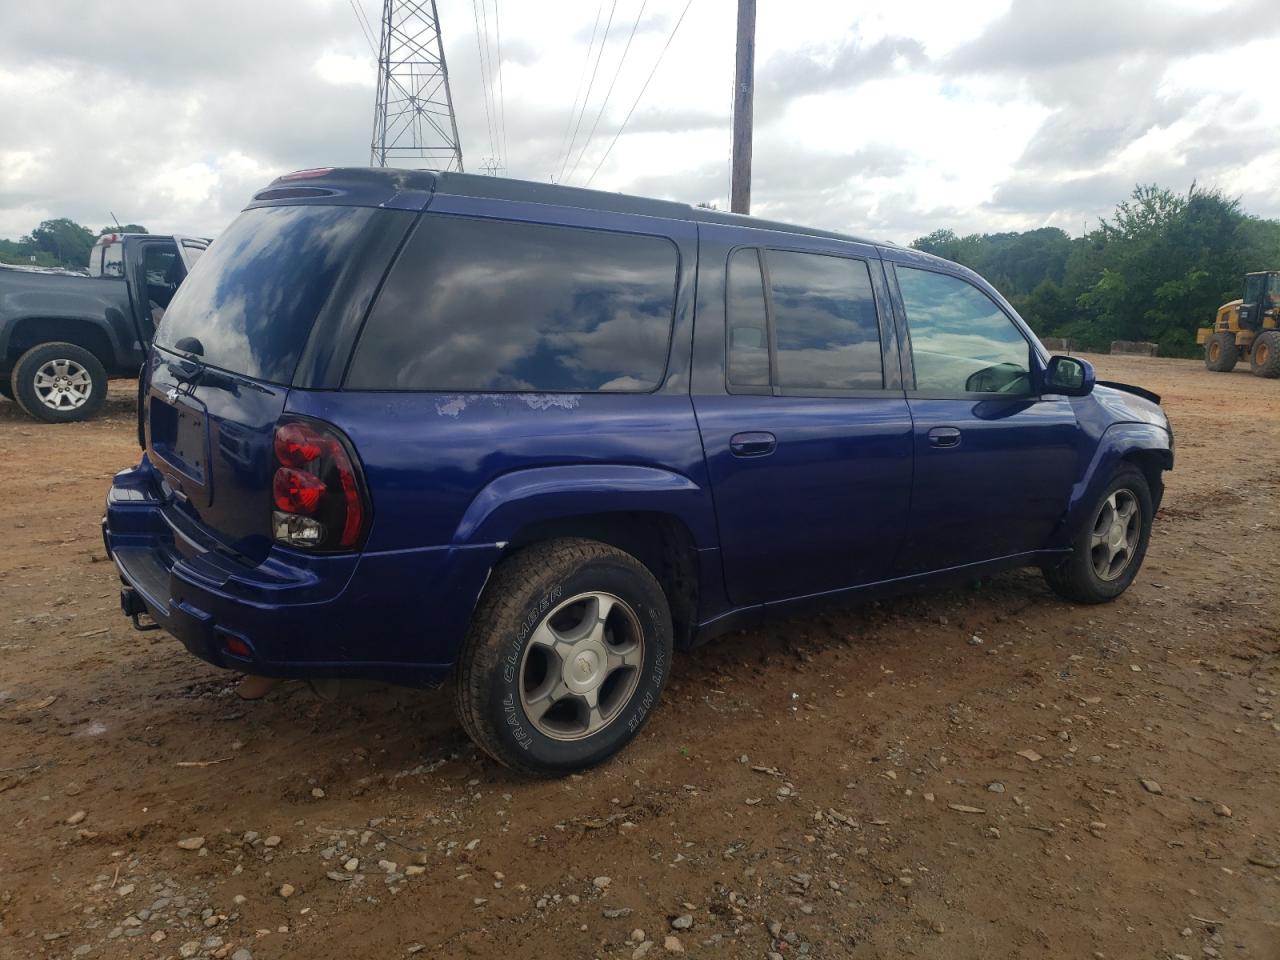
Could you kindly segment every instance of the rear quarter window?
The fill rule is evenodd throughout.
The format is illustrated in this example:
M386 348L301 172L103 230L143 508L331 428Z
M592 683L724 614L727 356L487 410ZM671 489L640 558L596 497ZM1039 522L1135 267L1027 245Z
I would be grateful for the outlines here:
M659 237L567 227L425 214L397 260L363 330L345 383L348 389L419 391L649 392L661 384L668 361L679 257L674 243Z

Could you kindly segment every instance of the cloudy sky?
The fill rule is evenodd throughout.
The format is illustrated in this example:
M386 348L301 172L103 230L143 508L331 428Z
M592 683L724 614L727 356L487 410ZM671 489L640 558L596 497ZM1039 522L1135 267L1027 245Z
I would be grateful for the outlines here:
M901 242L944 226L964 233L1058 225L1075 234L1111 209L1140 180L1185 190L1193 180L1238 194L1249 212L1280 218L1280 102L1274 76L1280 57L1280 1L1268 0L908 0L895 4L837 0L759 0L754 213ZM162 230L216 235L253 192L281 172L312 166L368 163L376 68L351 3L362 6L376 25L381 0L10 2L0 28L0 237L17 237L48 216L69 216L96 229L117 217ZM591 177L669 37L665 59L591 186L727 207L735 4L728 0L695 0L672 37L686 0L438 0L464 153L469 170L496 154L510 176L584 184ZM491 102L506 124L490 141L476 23L480 10L488 14L490 48L501 25L501 86ZM563 160L576 117L572 102L594 67L596 75L572 155ZM612 9L613 18L598 68L587 49L598 15L597 46Z

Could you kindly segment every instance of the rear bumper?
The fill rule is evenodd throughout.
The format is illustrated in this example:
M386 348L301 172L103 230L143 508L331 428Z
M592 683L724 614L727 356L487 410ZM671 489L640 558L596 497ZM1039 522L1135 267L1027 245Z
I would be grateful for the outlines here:
M397 552L318 556L274 547L260 564L230 555L162 499L157 476L145 457L138 467L115 475L102 524L104 543L119 572L122 585L121 609L127 614L144 612L200 659L217 666L273 677L361 677L414 685L436 684L452 666L478 595L499 552L498 545L429 548Z

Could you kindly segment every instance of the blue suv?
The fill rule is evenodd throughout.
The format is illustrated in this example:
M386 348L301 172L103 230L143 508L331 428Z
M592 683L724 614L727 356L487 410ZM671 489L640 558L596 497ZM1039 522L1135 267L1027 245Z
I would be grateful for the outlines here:
M1039 567L1056 593L1087 604L1116 598L1139 572L1174 444L1157 396L1135 387L1097 382L1086 360L1048 354L1000 293L968 269L909 249L662 201L464 174L327 168L286 175L256 195L179 288L159 328L140 385L140 464L114 477L103 532L122 579L121 607L140 626L161 626L207 663L269 677L366 677L419 686L451 681L462 725L494 759L528 772L557 775L603 761L631 740L657 705L676 649L815 600L857 598L1025 565Z

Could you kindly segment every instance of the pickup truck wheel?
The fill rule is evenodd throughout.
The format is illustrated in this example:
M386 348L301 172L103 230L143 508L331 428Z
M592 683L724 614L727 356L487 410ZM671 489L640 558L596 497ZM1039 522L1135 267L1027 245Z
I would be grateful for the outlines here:
M1090 520L1074 541L1072 555L1059 565L1042 569L1048 584L1059 595L1074 602L1092 604L1109 601L1123 593L1135 578L1143 561L1150 537L1153 512L1153 503L1148 483L1143 472L1126 463L1119 468L1093 508Z
M82 347L66 342L38 344L19 358L12 371L12 384L17 402L33 418L53 423L84 420L94 415L101 407L106 397L107 379L106 370L96 356Z
M669 669L673 646L671 615L665 595L650 571L634 557L604 543L567 537L538 544L522 550L497 567L477 607L457 666L454 699L460 721L474 741L495 760L522 772L546 776L563 775L600 763L620 750L636 735L658 702Z

